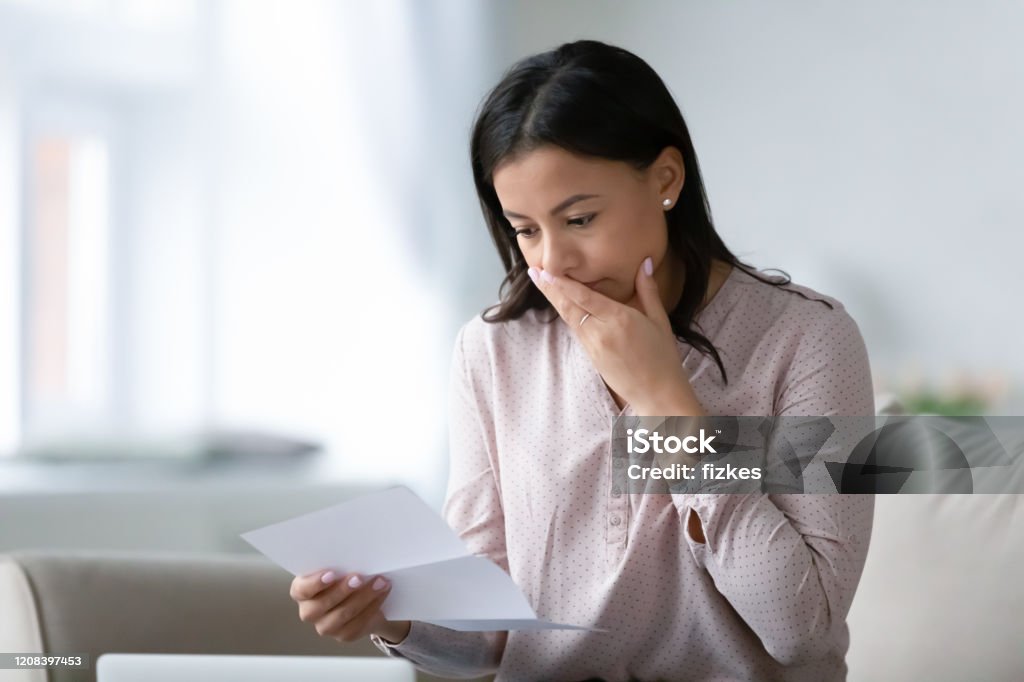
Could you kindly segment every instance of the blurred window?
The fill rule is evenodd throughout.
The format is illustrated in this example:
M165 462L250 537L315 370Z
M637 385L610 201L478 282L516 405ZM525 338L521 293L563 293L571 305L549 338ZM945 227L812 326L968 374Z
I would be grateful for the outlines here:
M196 83L211 55L199 37L199 21L209 21L209 12L193 0L0 0L0 295L0 377L0 457L32 447L36 442L86 432L100 432L130 421L137 388L124 379L137 360L134 346L141 306L131 295L153 279L162 262L141 261L134 247L143 241L138 231L152 228L153 216L166 215L183 203L180 178L164 170L194 167L188 118L175 114L197 99ZM158 277L174 276L176 263L169 261Z
M107 411L109 399L109 259L110 247L109 202L109 156L107 143L99 137L53 135L36 138L29 151L28 223L25 236L24 311L24 423L28 434L45 423L75 423Z

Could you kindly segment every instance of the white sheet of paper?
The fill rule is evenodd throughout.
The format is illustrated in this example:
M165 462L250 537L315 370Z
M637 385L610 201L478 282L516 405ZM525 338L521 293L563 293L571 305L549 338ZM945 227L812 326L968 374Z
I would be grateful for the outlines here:
M356 498L334 506L242 534L241 538L294 575L307 575L327 568L346 573L357 572L364 575L385 575L392 583L392 590L381 610L389 620L417 620L466 631L565 629L594 630L598 628L553 623L539 618L508 574L490 560L472 555L447 523L408 488L401 486Z

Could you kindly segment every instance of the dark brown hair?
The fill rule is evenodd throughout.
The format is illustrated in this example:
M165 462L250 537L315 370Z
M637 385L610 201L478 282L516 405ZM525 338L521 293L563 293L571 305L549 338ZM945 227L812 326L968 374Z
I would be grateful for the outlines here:
M685 171L684 187L676 205L666 212L669 246L682 262L686 273L682 296L669 315L674 335L715 360L727 384L725 367L714 345L693 326L693 319L706 295L712 260L717 259L743 270L760 281L780 287L790 283L789 275L767 278L737 259L715 231L695 151L684 118L661 78L645 61L624 49L593 40L581 40L526 58L513 65L485 98L477 114L471 137L471 157L474 180L483 213L506 273L499 290L499 303L485 310L482 316L486 322L501 322L520 318L529 309L554 309L531 281L512 227L504 215L493 185L493 171L503 162L545 146L559 147L573 154L626 162L639 171L646 170L667 146L675 147L682 153Z

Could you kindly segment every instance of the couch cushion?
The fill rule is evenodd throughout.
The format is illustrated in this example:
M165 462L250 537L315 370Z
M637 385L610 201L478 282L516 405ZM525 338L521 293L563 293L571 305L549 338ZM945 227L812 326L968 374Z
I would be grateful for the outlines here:
M1017 495L913 494L877 496L873 532L864 572L848 618L852 643L847 658L850 682L881 680L922 680L955 682L960 680L1015 681L1024 679L1024 631L1020 614L1024 612L1024 590L1020 585L1021 568L1024 564L1024 497Z

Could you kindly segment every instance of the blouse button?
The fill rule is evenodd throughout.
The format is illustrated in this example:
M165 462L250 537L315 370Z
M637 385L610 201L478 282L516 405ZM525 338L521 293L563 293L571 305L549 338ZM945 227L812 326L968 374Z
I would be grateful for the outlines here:
M617 498L621 496L621 491L617 486L612 488L612 497Z
M621 521L620 517L617 515L615 515L611 517L610 522L612 526L616 526L620 525Z

